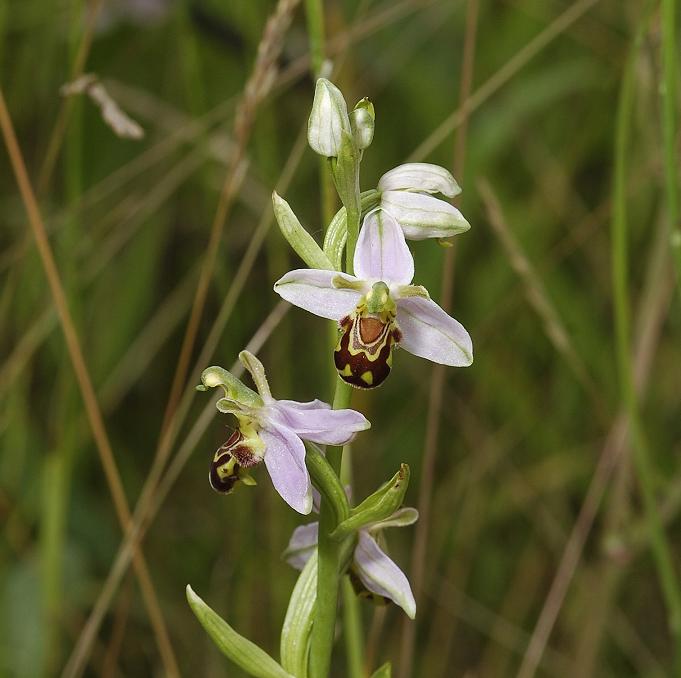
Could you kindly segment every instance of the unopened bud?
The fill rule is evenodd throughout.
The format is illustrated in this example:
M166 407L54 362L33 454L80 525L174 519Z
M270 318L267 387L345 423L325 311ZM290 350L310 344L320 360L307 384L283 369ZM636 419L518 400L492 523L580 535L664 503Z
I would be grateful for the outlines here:
M371 143L374 135L375 119L375 112L373 104L369 99L365 97L356 104L355 108L351 111L349 116L353 134L357 148L364 151Z
M314 151L323 156L330 157L337 157L340 152L343 131L350 134L351 128L346 103L340 90L328 80L323 77L317 80L313 105L308 124L308 143Z

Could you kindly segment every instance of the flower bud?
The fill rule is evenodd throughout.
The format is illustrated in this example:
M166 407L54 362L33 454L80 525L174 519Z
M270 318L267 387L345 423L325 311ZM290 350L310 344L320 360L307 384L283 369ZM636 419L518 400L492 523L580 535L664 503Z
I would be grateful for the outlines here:
M340 151L343 131L351 135L352 131L346 103L340 90L328 80L324 78L318 78L316 85L313 105L308 124L308 143L315 152L325 157L337 157Z
M350 123L357 148L364 151L371 143L374 135L375 119L375 114L374 107L371 101L365 97L357 103L350 115Z

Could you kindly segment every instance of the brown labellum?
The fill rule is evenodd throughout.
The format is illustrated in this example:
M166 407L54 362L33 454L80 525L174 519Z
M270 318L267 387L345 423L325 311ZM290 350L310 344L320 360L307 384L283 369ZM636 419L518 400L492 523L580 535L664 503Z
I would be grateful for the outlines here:
M239 480L239 472L241 468L246 468L257 463L257 459L244 441L244 437L240 430L235 430L226 442L216 450L209 472L209 481L212 488L219 493L228 494L232 491Z
M381 316L364 312L343 318L340 323L342 332L334 353L334 363L341 379L355 387L365 389L374 388L382 384L390 372L392 364L392 351L395 344L400 340L401 336L392 319L384 320Z

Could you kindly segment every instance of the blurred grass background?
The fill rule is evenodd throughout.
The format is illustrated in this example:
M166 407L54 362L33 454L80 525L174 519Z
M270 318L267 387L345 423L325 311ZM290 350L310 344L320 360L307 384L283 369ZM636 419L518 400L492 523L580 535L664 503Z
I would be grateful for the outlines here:
M639 392L640 428L652 458L652 487L676 566L680 551L681 317L670 252L664 157L678 158L678 141L663 136L661 41L666 28L655 3L614 0L349 0L325 3L326 48L349 103L369 95L377 110L376 136L362 163L362 189L374 187L382 173L408 159L454 166L454 147L467 113L460 206L473 228L456 240L453 313L472 333L477 356L473 368L446 371L433 468L435 481L427 498L420 496L432 366L399 351L388 383L375 393L355 393L354 403L374 424L354 445L355 497L362 497L407 461L413 470L408 504L432 503L413 648L413 676L675 676L674 647L636 475L616 351L612 273L613 166L618 97L629 54L633 54L631 126L623 161L629 273L625 302L631 313L630 367ZM262 0L10 0L0 4L0 81L35 190L129 505L134 509L153 465L180 350L225 175L240 182L227 218L172 437L163 481L144 500L157 508L142 547L173 657L183 675L240 676L215 650L184 602L187 582L241 632L277 656L278 634L296 574L279 558L299 518L283 504L259 469L259 487L220 497L207 486L208 463L228 432L204 394L193 394L198 370L212 362L228 367L251 340L266 365L275 397L330 399L331 352L322 321L279 303L271 282L300 263L272 224L270 194L276 185L317 240L323 231L318 159L301 141L313 95L304 3L293 9L267 96L248 112L251 130L241 138L234 119L274 2ZM0 153L0 518L0 675L59 675L72 655L119 551L122 533L8 155ZM167 670L133 570L125 568L86 656L87 675L164 676ZM120 140L87 98L62 99L58 88L80 72L96 73L119 105L146 130L143 140ZM361 606L371 667L391 658L397 670L408 645L402 611ZM438 298L445 250L430 241L412 243L418 278ZM393 558L411 575L415 530L393 530L388 537ZM462 109L460 94L466 36L472 48L470 100ZM335 653L336 676L346 675L342 638Z

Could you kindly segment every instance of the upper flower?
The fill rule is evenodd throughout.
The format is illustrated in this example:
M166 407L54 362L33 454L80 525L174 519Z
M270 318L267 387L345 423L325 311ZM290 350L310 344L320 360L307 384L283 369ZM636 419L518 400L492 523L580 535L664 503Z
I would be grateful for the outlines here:
M248 351L242 351L238 357L253 377L258 393L251 390L223 368L210 366L202 373L203 388L222 386L226 395L215 404L220 412L233 414L238 419L238 428L224 445L217 450L212 463L209 478L214 489L221 492L230 492L238 480L249 480L244 470L264 461L275 489L290 506L302 514L310 513L312 506L312 491L310 479L305 463L305 447L302 441L306 440L321 444L342 445L352 440L356 433L369 428L370 424L362 414L350 409L332 410L330 405L318 400L304 403L272 398L262 363Z
M361 229L354 256L354 276L334 271L313 269L297 269L285 274L274 286L274 290L286 300L319 316L338 321L342 331L334 356L337 369L342 379L358 388L373 388L383 382L390 372L393 346L397 343L411 353L438 363L454 366L469 366L473 359L471 338L462 325L431 300L425 287L410 285L414 275L414 262L400 227L387 211L379 209L367 214Z
M415 618L416 606L410 585L406 577L396 563L389 558L378 543L383 541L381 531L388 527L406 526L414 523L418 518L418 513L415 508L405 507L398 510L385 520L372 523L358 531L358 539L349 569L350 577L353 585L360 595L370 593L381 598L391 600L401 607L411 619ZM287 562L297 569L302 570L316 547L318 538L318 523L315 522L295 528L284 555Z
M439 193L451 199L462 191L451 173L442 167L427 163L406 163L386 172L379 180L380 206L389 212L398 222L407 238L415 240L430 238L447 238L468 230L470 225L457 208L433 195Z

